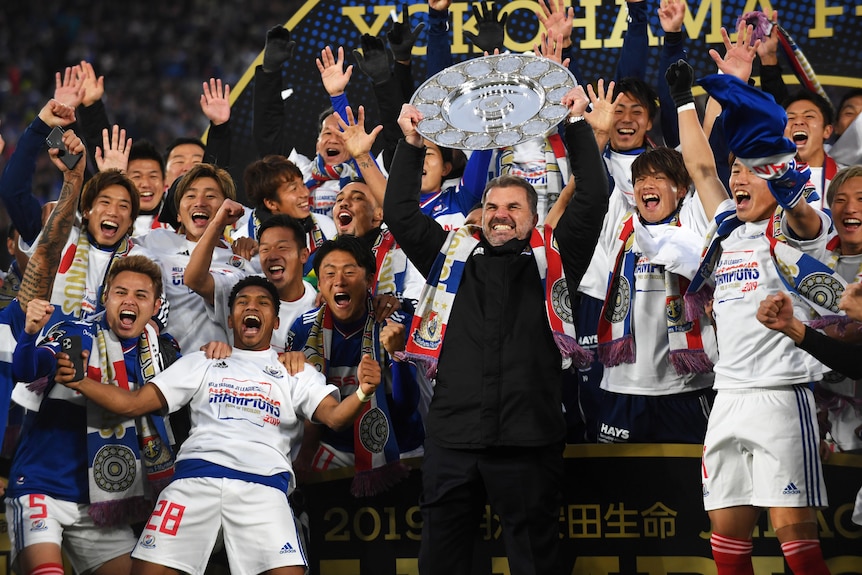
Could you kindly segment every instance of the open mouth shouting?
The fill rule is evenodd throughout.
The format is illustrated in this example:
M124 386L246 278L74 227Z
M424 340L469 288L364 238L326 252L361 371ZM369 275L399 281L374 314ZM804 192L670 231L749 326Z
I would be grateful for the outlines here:
M259 333L262 323L260 316L254 313L250 313L243 316L242 323L243 332L247 335L255 335Z
M349 230L354 219L354 215L349 211L345 209L341 209L336 216L336 222L340 233L345 233Z
M129 330L133 328L138 316L137 312L133 310L128 309L124 309L119 312L119 323L122 329L129 329Z
M797 146L804 146L808 141L810 135L806 132L801 130L797 130L791 134L791 138Z
M266 269L268 273L268 279L273 282L276 282L284 278L285 266L281 264L271 264Z
M207 212L203 211L193 211L190 215L193 222L196 226L206 226L210 218L210 216Z
M741 189L734 190L734 198L736 202L737 209L744 209L749 206L751 201L751 197L749 192Z
M100 223L100 230L102 235L107 238L112 239L116 238L119 233L119 224L112 220L102 220Z
M349 293L345 292L336 292L333 296L333 303L336 308L340 309L344 309L348 308L350 304L352 299Z

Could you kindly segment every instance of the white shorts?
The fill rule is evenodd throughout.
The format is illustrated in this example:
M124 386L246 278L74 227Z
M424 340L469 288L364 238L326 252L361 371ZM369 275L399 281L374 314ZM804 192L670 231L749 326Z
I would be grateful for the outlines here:
M38 494L29 494L14 499L6 498L6 515L11 546L11 559L14 566L18 555L24 548L41 543L52 543L63 549L76 573L86 573L117 557L128 554L135 546L135 536L129 526L107 527L97 527L88 513L89 505L64 501Z
M163 490L132 554L134 558L166 566L193 575L203 574L219 532L222 531L232 575L254 575L276 567L300 565L307 565L307 559L298 537L293 516L286 494L274 488L241 480L203 477L177 479Z
M764 508L779 507L827 507L827 497L818 450L819 434L813 395L805 384L778 388L762 388L743 390L719 390L709 419L704 445L702 472L704 506L707 511L736 506L750 505Z

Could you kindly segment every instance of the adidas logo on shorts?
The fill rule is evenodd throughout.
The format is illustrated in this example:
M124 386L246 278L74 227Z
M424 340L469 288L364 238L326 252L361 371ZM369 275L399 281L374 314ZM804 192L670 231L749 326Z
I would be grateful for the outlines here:
M801 493L801 492L793 482L791 482L783 489L783 494L788 495L797 495Z
M280 555L281 554L295 553L296 551L291 545L289 542L286 542L280 551Z

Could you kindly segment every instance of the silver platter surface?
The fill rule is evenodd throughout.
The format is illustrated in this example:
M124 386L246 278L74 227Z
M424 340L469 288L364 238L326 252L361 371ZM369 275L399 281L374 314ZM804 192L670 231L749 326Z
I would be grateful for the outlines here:
M528 54L502 54L481 57L456 64L441 71L424 82L416 91L410 101L424 116L416 128L422 136L440 146L470 150L490 149L518 144L550 133L569 112L561 102L564 95L577 84L573 75L561 65L547 59Z

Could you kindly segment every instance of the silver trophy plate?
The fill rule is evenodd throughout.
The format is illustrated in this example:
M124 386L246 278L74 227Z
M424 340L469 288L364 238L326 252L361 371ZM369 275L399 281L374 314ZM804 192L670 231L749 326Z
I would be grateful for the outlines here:
M417 89L410 101L424 116L416 128L422 136L440 146L470 150L491 149L518 144L550 133L568 114L568 109L560 103L564 95L577 84L573 75L563 66L545 58L533 55L504 54L481 57L450 66L427 80Z

